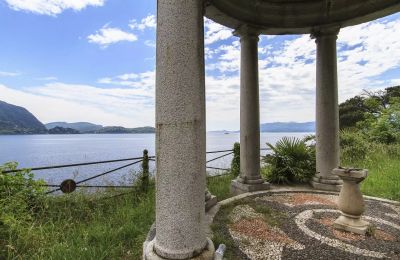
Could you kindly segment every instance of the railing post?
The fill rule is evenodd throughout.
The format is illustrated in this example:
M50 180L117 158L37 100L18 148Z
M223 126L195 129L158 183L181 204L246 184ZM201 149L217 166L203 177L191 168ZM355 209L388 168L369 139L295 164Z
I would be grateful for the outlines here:
M236 142L235 144L234 142L233 153L233 158L231 164L231 174L235 177L237 177L239 175L240 171L240 143Z
M143 191L147 192L149 184L149 162L148 151L146 148L143 152L142 170L142 191Z

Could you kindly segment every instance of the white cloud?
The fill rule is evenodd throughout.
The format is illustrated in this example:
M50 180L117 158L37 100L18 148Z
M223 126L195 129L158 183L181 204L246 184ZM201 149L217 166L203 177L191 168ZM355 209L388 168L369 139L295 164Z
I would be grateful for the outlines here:
M400 78L398 78L390 80L390 84L393 86L397 86L400 85Z
M400 70L400 61L399 57L400 49L400 19L385 23L376 21L361 25L343 29L340 33L338 39L339 50L338 57L340 61L338 64L339 74L339 85L342 95L342 100L359 93L362 89L373 89L387 87L391 83L380 79L381 75L390 70Z
M46 76L48 77L44 77L36 78L36 80L47 81L57 81L58 79L57 77L51 76Z
M154 100L152 92L145 92L131 88L127 89L119 88L107 89L86 85L79 85L60 83L50 83L39 87L27 88L20 90L16 90L0 84L1 99L9 103L22 106L29 110L43 122L62 121L76 122L77 121L86 121L108 125L121 125L127 127L134 127L148 125L154 125Z
M99 79L98 83L110 88L101 88L85 85L73 85L62 83L54 83L22 91L14 90L0 85L0 94L5 96L5 100L28 107L44 121L64 120L71 121L90 121L106 124L121 124L125 126L154 125L154 97L155 71L138 73L128 73ZM315 82L316 66L315 61L316 43L307 35L289 37L282 36L270 37L262 36L259 45L259 65L261 122L284 121L313 121L315 116ZM343 29L338 36L338 63L339 97L341 101L360 93L364 88L375 89L399 84L400 60L397 54L400 53L400 17L393 21L377 21ZM209 130L226 129L239 130L239 94L240 45L237 37L231 37L231 30L206 20L205 24L206 54L206 71L207 125ZM90 38L103 47L126 38L105 33L101 30L114 29L106 25ZM143 20L133 28L154 28L155 22L150 26L139 27ZM133 34L127 41L134 41L138 38ZM391 70L390 76L381 77ZM56 108L49 112L48 107Z
M151 40L147 40L144 42L146 44L144 45L154 48L156 47L156 43L153 41Z
M206 58L207 56L211 57L216 56L218 62L212 63L207 63L206 68L207 71L217 70L221 73L232 72L237 72L240 67L240 44L238 39L236 39L229 45L221 45L214 49L206 47Z
M16 72L0 71L0 77L13 77L18 76L21 74L17 72Z
M106 0L5 0L9 7L14 10L19 11L25 11L43 15L55 16L63 12L64 10L71 9L75 11L79 11L89 6L103 6Z
M118 28L109 27L107 23L99 30L94 34L92 34L87 37L89 42L97 44L105 48L112 44L124 41L132 42L137 41L137 37L135 34L126 32Z
M139 22L138 23L136 19L132 19L129 24L129 27L133 30L137 29L142 31L146 29L147 28L156 28L156 19L155 15L151 14L148 15L148 16L144 18Z
M107 77L99 79L97 83L106 84L128 87L135 89L143 94L154 96L155 82L155 71L149 71L141 73L130 73L114 76L116 77Z
M221 40L225 40L231 37L232 35L232 29L230 29L224 26L214 22L212 20L205 18L204 20L205 40L205 44L208 45L216 42Z
M284 121L311 121L315 119L315 88L316 66L315 61L316 43L307 35L301 35L282 42L278 41L284 37L279 36L260 41L259 52L259 65L261 122ZM339 97L340 101L361 93L362 89L378 89L398 84L398 76L400 72L400 60L396 54L400 53L400 19L393 21L381 20L342 29L338 37L338 63ZM220 41L214 42L215 49L207 46L206 50L207 62L207 117L209 130L218 129L239 129L239 102L240 95L239 88L240 80L239 76L240 48L238 41L234 40L231 45ZM382 75L391 70L392 79L382 80Z

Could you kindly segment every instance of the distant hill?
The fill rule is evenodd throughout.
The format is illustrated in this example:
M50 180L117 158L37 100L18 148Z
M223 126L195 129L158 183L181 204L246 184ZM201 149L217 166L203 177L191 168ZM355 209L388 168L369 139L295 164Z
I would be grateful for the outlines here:
M78 122L74 123L60 122L53 122L45 125L47 129L53 129L56 127L67 129L75 129L81 133L94 134L112 134L135 133L155 133L155 128L150 126L133 128L127 128L120 126L107 126L103 127L102 125L98 125L87 122Z
M80 134L80 132L78 130L70 128L65 128L57 126L57 127L52 128L48 130L48 133L51 134Z
M0 101L0 134L42 134L47 133L47 130L43 124L32 114L25 108L6 103L7 102Z
M260 131L263 132L315 132L315 122L306 122L302 123L292 122L276 122L272 123L265 123L260 125Z
M77 122L73 123L61 122L51 122L53 123L49 123L45 124L45 125L47 129L51 129L56 127L69 128L74 129L80 132L81 133L92 132L100 129L104 126L86 122Z
M98 134L114 134L133 133L155 133L155 128L150 126L133 128L126 128L119 126L107 126L92 132Z

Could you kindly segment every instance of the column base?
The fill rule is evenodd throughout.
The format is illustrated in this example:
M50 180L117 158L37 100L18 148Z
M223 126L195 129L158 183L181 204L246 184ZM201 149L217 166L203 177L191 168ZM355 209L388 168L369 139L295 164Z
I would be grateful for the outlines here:
M237 179L236 179L231 182L231 186L230 190L232 194L237 195L244 193L257 191L266 190L270 189L270 183L266 182L256 183L245 183L241 182Z
M209 209L210 209L215 205L216 205L218 201L216 196L215 196L211 194L210 193L210 197L206 197L205 206L206 213Z
M319 190L330 191L335 191L339 192L341 189L343 185L343 181L338 178L337 176L327 177L315 176L311 182L312 187Z
M158 255L157 254L154 249L155 240L154 236L151 241L146 240L146 241L143 246L143 260L158 260L179 259L183 259L204 260L212 260L214 257L215 248L213 243L208 237L207 240L207 244L203 251L199 254L194 257L188 258L175 258L177 257L171 258L164 258Z
M365 235L368 229L371 225L370 223L359 218L352 218L342 215L337 219L336 219L333 225L334 229L342 230L362 235Z

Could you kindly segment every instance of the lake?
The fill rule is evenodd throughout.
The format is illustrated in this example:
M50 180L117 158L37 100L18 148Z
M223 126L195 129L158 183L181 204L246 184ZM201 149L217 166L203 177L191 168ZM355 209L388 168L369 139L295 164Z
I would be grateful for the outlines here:
M64 164L68 164L117 159L137 157L141 157L144 149L148 149L150 155L154 155L155 149L155 134L81 134L78 135L0 135L0 164L7 162L14 161L18 162L20 167L25 167L29 168ZM120 162L97 165L85 166L39 171L35 171L35 177L43 179L50 184L60 184L64 179L72 178L79 181L80 180L129 163L130 162ZM232 149L234 143L240 141L239 133L232 133L226 134L218 132L207 132L207 151L224 150ZM110 184L127 184L131 182L134 177L134 172L139 169L139 164L133 167L117 171L85 183L89 185ZM303 137L311 133L261 133L261 147L266 149L266 142L274 144L284 136ZM230 166L231 156L226 157L207 164L208 166L226 168ZM211 159L223 154L209 154L206 159ZM150 161L150 169L154 171L154 163ZM262 150L262 154L267 153Z

